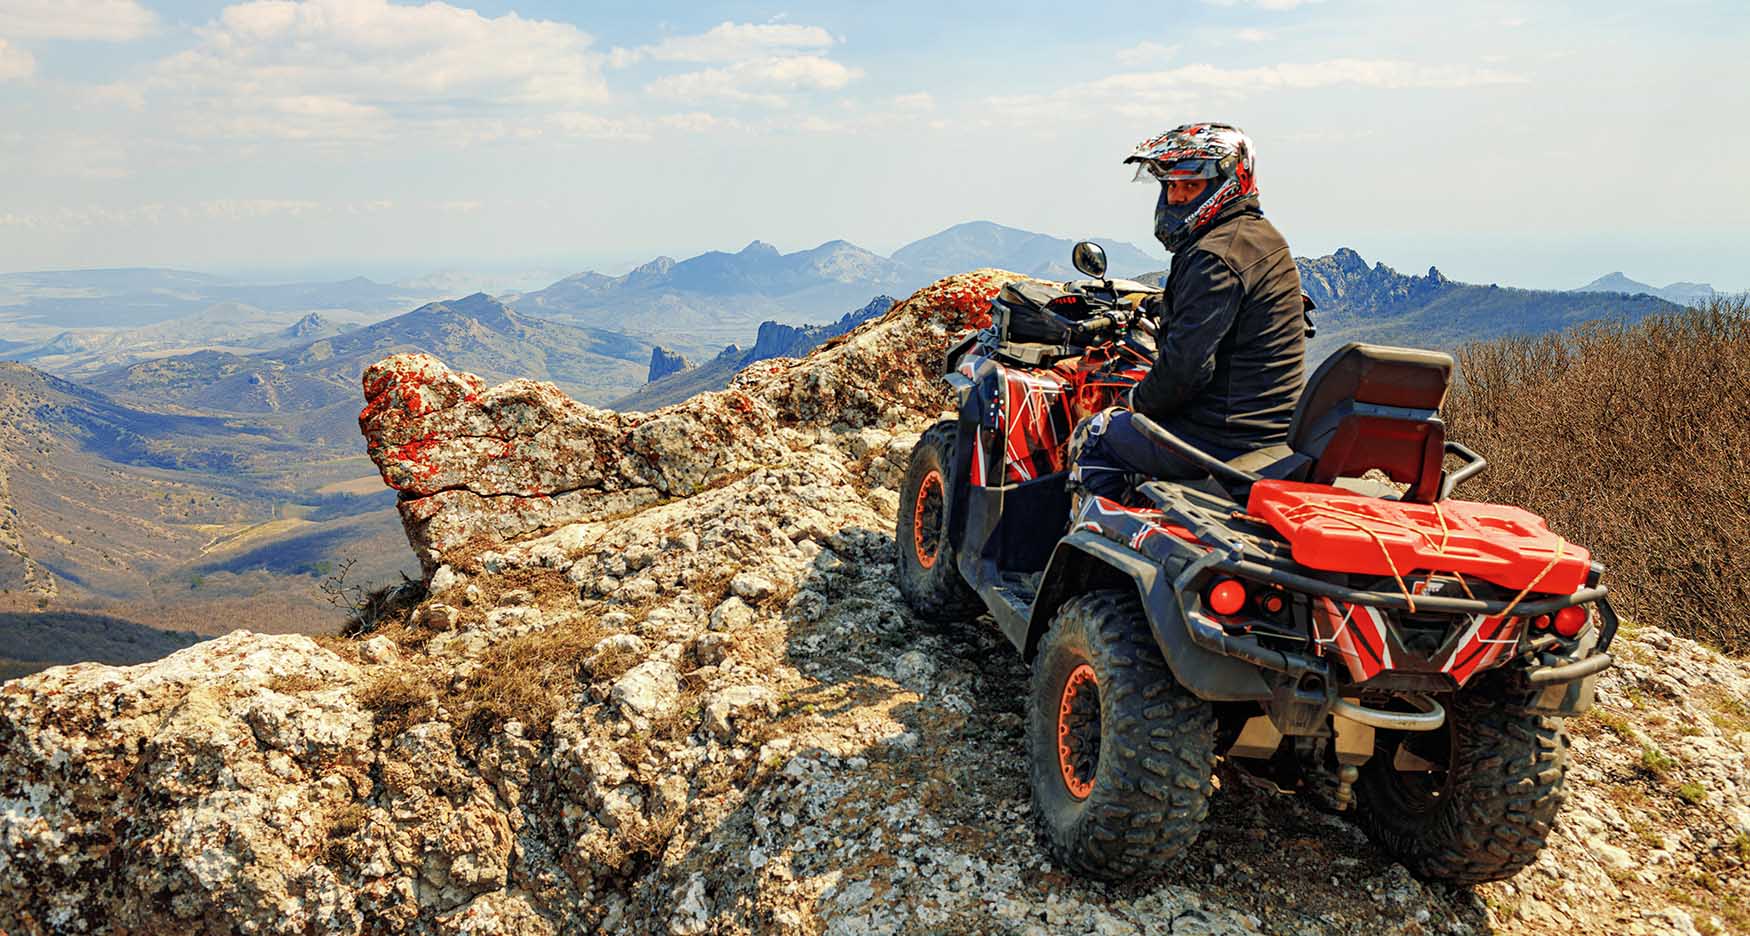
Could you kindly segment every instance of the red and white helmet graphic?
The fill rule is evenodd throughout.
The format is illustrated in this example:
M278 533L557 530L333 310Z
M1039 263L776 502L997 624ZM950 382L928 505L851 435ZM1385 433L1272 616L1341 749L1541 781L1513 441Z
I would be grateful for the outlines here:
M1224 208L1236 201L1259 194L1254 173L1254 149L1250 138L1237 127L1223 123L1201 122L1181 126L1141 142L1125 161L1138 163L1137 179L1159 179L1163 188L1156 212L1156 235L1170 251L1179 249L1200 234ZM1165 182L1199 178L1214 180L1201 196L1186 205L1167 205Z

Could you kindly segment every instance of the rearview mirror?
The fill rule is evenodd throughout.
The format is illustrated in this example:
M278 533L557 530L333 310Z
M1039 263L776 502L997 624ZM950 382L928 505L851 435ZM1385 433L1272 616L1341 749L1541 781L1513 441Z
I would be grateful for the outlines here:
M1103 247L1090 241L1083 241L1075 244L1072 250L1072 262L1075 268L1090 277L1098 279L1104 278L1107 268L1107 260Z

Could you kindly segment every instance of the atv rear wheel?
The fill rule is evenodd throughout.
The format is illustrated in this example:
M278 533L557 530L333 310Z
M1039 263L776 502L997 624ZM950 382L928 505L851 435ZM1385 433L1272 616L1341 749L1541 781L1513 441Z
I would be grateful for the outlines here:
M901 492L896 531L898 586L913 611L926 619L944 621L965 619L982 610L982 603L961 576L957 566L954 548L948 536L947 487L957 434L955 421L943 420L924 433L913 449Z
M1546 841L1562 803L1568 741L1560 719L1534 715L1486 696L1460 695L1447 706L1448 722L1436 732L1420 738L1382 731L1375 754L1363 767L1356 787L1357 819L1368 835L1420 877L1472 885L1509 878L1536 860Z
M1108 881L1157 874L1196 840L1208 811L1215 757L1215 721L1212 706L1191 695L1175 681L1154 640L1137 597L1129 591L1099 591L1073 598L1061 607L1039 645L1033 665L1029 719L1030 769L1035 826L1054 863L1077 874Z

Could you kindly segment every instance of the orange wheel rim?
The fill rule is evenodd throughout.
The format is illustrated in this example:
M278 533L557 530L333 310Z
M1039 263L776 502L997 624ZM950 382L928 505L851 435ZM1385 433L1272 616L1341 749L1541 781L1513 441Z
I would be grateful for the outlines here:
M920 566L926 570L933 568L940 554L941 542L941 516L944 499L942 476L938 470L932 468L925 476L919 486L914 505L913 530L914 554Z
M1078 800L1085 799L1092 793L1099 754L1099 705L1097 680L1092 666L1084 662L1072 670L1064 684L1060 699L1057 727L1057 747L1060 772L1068 792Z

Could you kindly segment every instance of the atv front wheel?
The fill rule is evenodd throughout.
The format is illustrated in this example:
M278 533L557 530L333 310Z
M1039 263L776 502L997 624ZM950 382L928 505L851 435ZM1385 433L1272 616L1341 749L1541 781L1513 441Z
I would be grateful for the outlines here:
M943 420L924 433L913 449L901 492L896 531L898 586L914 613L933 621L963 620L982 610L982 604L957 569L954 547L948 536L947 486L957 433L955 421Z
M1447 724L1423 737L1381 732L1376 753L1363 767L1356 787L1357 819L1369 836L1419 876L1466 885L1508 879L1536 860L1546 842L1563 800L1567 738L1560 719L1530 714L1488 697L1461 694L1447 706Z
M1155 642L1137 597L1131 591L1098 591L1073 598L1060 609L1040 643L1033 664L1028 734L1034 819L1039 835L1055 863L1077 874L1108 881L1157 874L1196 840L1207 813L1215 761L1215 720L1212 707L1183 689L1174 679Z

